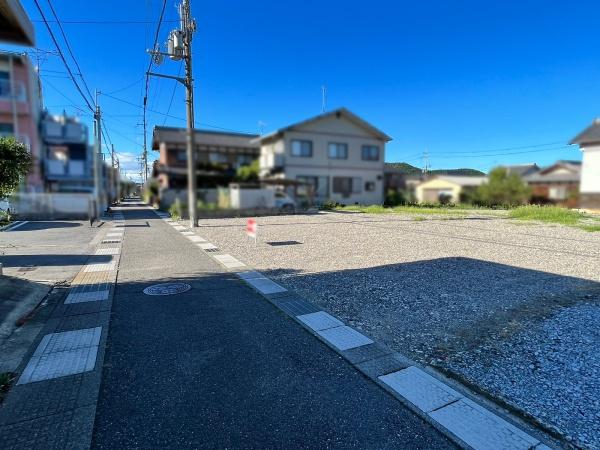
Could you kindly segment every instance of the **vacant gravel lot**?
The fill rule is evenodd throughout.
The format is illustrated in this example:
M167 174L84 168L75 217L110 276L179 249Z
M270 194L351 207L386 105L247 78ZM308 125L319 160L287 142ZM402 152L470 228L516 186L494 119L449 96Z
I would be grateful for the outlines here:
M418 361L436 366L476 385L558 431L576 445L600 449L600 235L566 227L514 222L500 215L432 216L421 218L411 215L369 215L357 213L318 213L320 214L258 218L259 237L257 246L244 235L245 219L203 219L199 233L224 250L324 307L359 329Z

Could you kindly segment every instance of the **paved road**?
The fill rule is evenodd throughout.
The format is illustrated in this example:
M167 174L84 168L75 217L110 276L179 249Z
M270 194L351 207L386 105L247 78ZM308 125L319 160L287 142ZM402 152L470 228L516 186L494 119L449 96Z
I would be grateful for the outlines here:
M148 210L132 207L125 215L127 222L117 285L113 305L105 364L93 438L93 448L445 448L454 447L447 439L363 376L323 344L277 310L251 289L224 272L204 253ZM148 285L177 279L193 285L191 291L173 296L147 296L140 292Z

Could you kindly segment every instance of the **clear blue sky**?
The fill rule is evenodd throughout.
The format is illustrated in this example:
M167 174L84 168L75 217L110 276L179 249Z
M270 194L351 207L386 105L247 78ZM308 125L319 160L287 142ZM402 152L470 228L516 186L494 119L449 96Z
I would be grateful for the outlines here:
M581 159L577 148L559 148L600 114L600 35L598 31L599 3L591 1L519 1L493 2L471 1L300 1L191 1L198 28L194 42L197 122L234 130L258 132L258 121L265 122L265 132L320 113L322 84L328 86L328 109L345 106L395 138L387 148L386 161L406 161L421 166L423 152L428 149L432 168L469 167L486 170L498 163L536 162L542 166L558 159ZM144 50L151 46L156 24L64 24L64 28L90 88L97 89L141 106L142 77L149 59ZM61 20L157 20L162 0L67 2L52 2ZM140 153L142 140L140 109L106 96L100 97L111 137L129 171L135 171L135 155ZM53 111L79 111L50 86L49 82L81 108L83 104L56 56L48 56L41 64L47 106ZM149 108L166 113L175 81L152 79ZM154 124L183 126L185 122L149 112L149 137ZM36 21L37 47L50 50L54 47L43 24ZM182 88L177 87L170 114L185 118ZM32 20L41 18L32 0L22 1ZM176 75L179 63L167 61L158 70ZM175 2L168 1L164 20L176 20ZM167 33L176 23L163 23L160 41L164 42ZM47 13L50 17L47 0L39 0Z

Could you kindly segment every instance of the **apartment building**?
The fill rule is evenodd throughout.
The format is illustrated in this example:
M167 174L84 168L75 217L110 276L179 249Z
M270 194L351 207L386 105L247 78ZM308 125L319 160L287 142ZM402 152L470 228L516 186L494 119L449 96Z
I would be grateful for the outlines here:
M64 115L52 115L44 112L41 121L41 130L43 142L43 148L41 161L44 183L44 191L49 192L93 192L94 187L93 172L93 149L88 143L89 136L88 127L77 118Z
M34 165L27 178L24 189L30 192L38 192L43 190L43 182L41 174L41 168L39 162L42 156L42 148L38 125L40 117L40 92L36 74L30 60L26 55L5 51L0 51L0 136L12 136L27 145L34 159Z
M303 192L315 202L335 201L346 204L382 204L384 199L384 171L385 145L392 139L381 131L345 108L341 108L280 129L258 138L254 142L260 144L260 175L262 179L275 180L296 180L310 185L309 192Z

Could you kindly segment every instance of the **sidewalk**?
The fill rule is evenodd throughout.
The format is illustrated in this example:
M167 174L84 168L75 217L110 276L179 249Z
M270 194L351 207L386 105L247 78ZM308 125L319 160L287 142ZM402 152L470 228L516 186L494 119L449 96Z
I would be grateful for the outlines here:
M133 207L124 212L127 231L123 246L113 304L103 374L92 443L93 448L448 448L455 447L447 438L361 374L347 362L232 274L227 273L202 250L157 217L151 209ZM192 286L187 292L166 296L147 296L141 291L150 285L165 282L182 282Z

